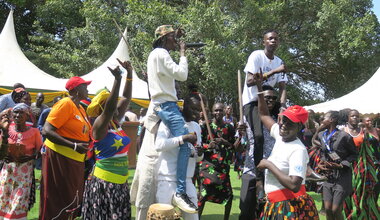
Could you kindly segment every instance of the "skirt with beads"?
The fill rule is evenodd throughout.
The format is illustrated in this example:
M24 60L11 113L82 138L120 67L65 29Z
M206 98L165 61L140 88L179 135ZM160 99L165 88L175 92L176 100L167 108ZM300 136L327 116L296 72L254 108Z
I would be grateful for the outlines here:
M82 218L90 220L95 219L131 219L131 212L130 197L128 183L120 184L113 183L105 181L94 176L91 176L86 182L83 201L82 212Z
M264 210L261 216L261 220L275 220L279 219L292 220L315 220L319 219L318 212L315 205L314 201L310 195L306 194L296 198L288 200L277 202L272 203L268 201L265 205Z

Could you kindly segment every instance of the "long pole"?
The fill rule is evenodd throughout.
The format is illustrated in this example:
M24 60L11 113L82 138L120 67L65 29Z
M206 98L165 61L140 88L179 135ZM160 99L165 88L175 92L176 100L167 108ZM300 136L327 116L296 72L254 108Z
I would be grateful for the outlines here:
M210 127L208 118L207 113L202 97L202 96L200 93L198 94L200 98L200 102L202 110L205 120L207 130L210 137L210 141L213 141L214 140L212 134L211 129Z
M239 105L239 123L242 124L243 124L243 114L242 97L242 92L241 75L240 70L238 70L238 89Z
M122 37L122 38L126 44L128 48L131 52L134 57L136 57L136 56L132 48L130 47L128 42L124 36L124 35L120 27L114 18L113 20L116 26ZM136 59L138 67L139 67L140 71L143 71L143 69L141 65L138 61L137 59Z

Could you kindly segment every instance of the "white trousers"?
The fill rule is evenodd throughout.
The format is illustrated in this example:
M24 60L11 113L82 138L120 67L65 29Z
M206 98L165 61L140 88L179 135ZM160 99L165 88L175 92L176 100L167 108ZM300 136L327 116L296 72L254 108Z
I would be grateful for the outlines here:
M159 179L157 183L156 202L159 203L168 204L172 205L172 198L176 191L176 182L170 181L160 180ZM198 201L197 196L197 192L195 187L190 178L186 178L186 192L191 201L197 206ZM182 218L185 220L198 220L199 218L197 213L194 214L188 213L181 211Z

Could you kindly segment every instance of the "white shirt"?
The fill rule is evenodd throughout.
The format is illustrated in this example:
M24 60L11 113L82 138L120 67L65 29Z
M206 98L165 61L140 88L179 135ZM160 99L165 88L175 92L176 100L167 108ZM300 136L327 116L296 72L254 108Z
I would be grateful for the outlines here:
M252 73L252 74L260 72L260 67L263 73L268 72L278 67L284 63L279 57L275 56L273 60L271 60L265 55L264 50L257 50L252 52L248 59L247 63L245 67L244 72L246 73L244 87L242 97L243 106L253 101L257 101L258 96L257 95L258 89L257 91L257 86L252 86L248 88L247 83L248 72ZM285 73L276 73L263 82L263 85L269 85L273 87L280 82L287 82L288 79Z
M309 162L309 157L306 149L302 142L298 138L295 140L290 142L286 142L282 141L282 138L279 133L279 126L277 123L272 126L271 131L271 136L277 140L276 141L271 154L268 159L270 161L278 168L284 173L290 176L298 176L303 178L302 184L305 184L305 179L308 160ZM265 170L265 192L268 193L285 188L269 170Z
M155 48L150 54L148 58L147 68L149 91L151 95L151 101L156 104L160 104L169 101L176 101L178 100L175 87L175 80L180 81L186 81L188 74L188 65L186 57L182 56L180 59L179 65L175 63L170 56L169 52L165 49L161 48Z
M158 180L176 181L177 164L179 149L179 143L182 142L182 136L178 137L173 137L170 132L170 130L166 127L164 123L160 123L157 133L155 144L155 150L159 153L158 164ZM197 145L201 145L201 129L198 123L193 121L185 123L185 127L188 129L189 133L195 132L197 136ZM194 156L189 158L188 166L187 171L187 178L193 178L194 174L197 155L192 144L188 144L194 152Z

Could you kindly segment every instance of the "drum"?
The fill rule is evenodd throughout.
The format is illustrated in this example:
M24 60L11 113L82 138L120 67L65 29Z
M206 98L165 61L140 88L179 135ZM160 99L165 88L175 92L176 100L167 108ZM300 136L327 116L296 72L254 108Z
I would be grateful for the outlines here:
M154 204L153 204L149 207L147 215L147 220L179 220L180 218L180 214L177 213L172 205L166 204L156 203Z

